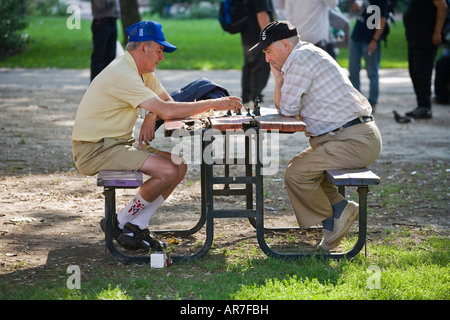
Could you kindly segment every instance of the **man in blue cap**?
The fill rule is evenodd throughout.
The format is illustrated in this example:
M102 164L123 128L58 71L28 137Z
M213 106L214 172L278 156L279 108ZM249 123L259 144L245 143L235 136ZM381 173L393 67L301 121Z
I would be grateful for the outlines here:
M95 175L101 170L139 170L151 177L142 186L134 198L114 219L114 236L119 243L126 248L151 250L162 250L162 244L151 236L147 228L150 219L184 177L187 167L183 160L175 155L150 147L150 142L155 138L155 124L157 117L164 120L183 118L213 109L220 110L238 109L242 107L240 98L227 96L222 98L192 102L174 102L153 72L160 61L164 60L163 52L172 52L176 50L175 46L166 41L161 24L150 21L142 21L125 29L129 37L125 54L112 62L91 82L78 108L72 135L72 141L74 162L81 173L88 175ZM133 132L140 108L149 111L142 124L137 149L134 145Z

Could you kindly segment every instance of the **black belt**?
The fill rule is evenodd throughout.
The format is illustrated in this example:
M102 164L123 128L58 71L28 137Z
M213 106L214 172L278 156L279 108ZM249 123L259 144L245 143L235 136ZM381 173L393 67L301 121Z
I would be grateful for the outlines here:
M364 116L356 118L355 119L348 122L342 126L334 130L330 131L326 133L321 134L317 136L311 137L313 138L322 136L327 134L331 132L335 132L352 126L355 125L362 123L370 122L374 120L373 116Z

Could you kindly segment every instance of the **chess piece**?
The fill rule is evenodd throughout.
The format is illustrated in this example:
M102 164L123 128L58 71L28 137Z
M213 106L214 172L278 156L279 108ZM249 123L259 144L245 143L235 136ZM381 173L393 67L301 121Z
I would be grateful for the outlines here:
M254 114L255 116L259 116L261 115L260 110L259 101L260 103L259 97L256 97L255 101L254 102Z

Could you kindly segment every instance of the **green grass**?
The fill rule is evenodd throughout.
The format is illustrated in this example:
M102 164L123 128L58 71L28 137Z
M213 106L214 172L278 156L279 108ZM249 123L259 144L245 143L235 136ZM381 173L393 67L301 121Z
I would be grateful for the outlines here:
M174 53L165 55L166 60L158 65L158 69L190 69L199 70L222 69L240 69L242 65L242 51L239 35L231 35L224 32L216 19L181 20L167 19L156 19L163 24L166 39L177 46L178 50ZM81 29L68 29L66 25L66 17L54 17L32 16L29 20L29 25L25 32L29 34L30 42L27 49L19 54L0 62L0 67L43 68L89 68L92 45L91 39L90 20L81 20ZM401 21L397 21L391 29L389 39L388 48L383 48L381 68L406 68L406 41L404 35L404 29ZM348 49L342 49L337 60L342 67L348 67ZM118 21L118 29L121 30L121 25ZM154 19L154 17L146 17L143 19ZM120 30L119 39L123 38Z
M421 231L422 241L410 241L408 232L404 230L383 233L381 241L370 243L367 258L361 254L350 261L319 260L311 258L296 260L283 260L268 258L256 247L249 250L245 241L238 242L236 248L213 248L207 256L196 262L175 264L163 269L150 269L148 265L143 266L115 264L110 265L88 262L80 266L81 274L81 289L67 289L66 282L68 276L65 265L59 265L40 267L30 270L16 271L12 276L0 275L0 299L11 299L28 300L33 299L50 300L63 299L86 300L106 299L123 300L200 299L223 300L296 300L301 299L402 300L420 299L445 300L450 298L449 238L434 236L434 230L425 228ZM354 239L345 243L348 247Z
M25 31L29 36L30 42L27 49L21 53L11 57L0 63L0 67L39 68L89 68L90 62L90 56L92 48L90 29L90 22L85 20L81 20L81 29L76 29L68 30L66 24L66 18L56 17L40 17L37 16L30 19L28 27Z
M369 210L368 221L380 215L386 215L388 223L380 228L368 228L367 257L363 251L351 260L338 261L310 258L288 260L268 258L260 249L247 238L240 239L231 245L222 245L217 241L206 256L191 263L176 263L164 269L151 269L149 265L124 264L115 262L111 257L105 259L97 243L93 243L81 257L75 254L52 259L50 253L47 264L33 267L22 261L17 261L12 271L0 274L0 300L98 300L189 300L193 299L224 300L297 300L302 299L345 300L450 300L450 240L447 229L439 229L432 226L421 226L413 221L395 218L399 211L410 217L423 217L447 214L447 166L438 162L400 167L391 163L381 164L377 171L384 177L381 184L371 188L370 202L379 204ZM298 247L296 234L279 232L266 235L267 244L282 243L288 247ZM79 265L81 278L81 289L69 289L66 284L71 274L66 272L70 265ZM356 233L352 231L343 241L344 250L349 250L356 241ZM228 236L225 231L215 234L215 240ZM9 258L0 254L0 265ZM394 185L409 186L400 190ZM394 222L408 222L398 226ZM200 239L195 246L203 244ZM422 196L417 198L420 189Z
M158 65L159 69L194 69L198 70L219 69L240 69L242 62L242 50L240 44L240 37L231 35L222 31L217 19L203 19L199 20L162 20L166 39L179 48L174 54L165 54L166 60ZM53 67L58 68L89 68L92 48L90 21L86 20L81 20L81 29L67 29L65 17L49 17L35 16L30 18L29 25L25 32L29 34L30 42L27 49L21 53L0 62L0 67L41 68ZM118 21L119 41L122 37L121 25Z

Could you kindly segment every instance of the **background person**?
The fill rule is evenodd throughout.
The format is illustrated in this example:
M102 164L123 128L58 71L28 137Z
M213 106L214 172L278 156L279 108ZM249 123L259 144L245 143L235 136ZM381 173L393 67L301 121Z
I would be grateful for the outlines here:
M91 4L93 19L91 26L93 46L93 51L91 55L91 81L111 62L115 59L116 54L117 34L117 27L116 22L119 17L120 19L120 11L119 0L91 0Z
M409 0L406 4L405 10L403 15L408 51L408 66L410 75L416 96L417 106L414 110L406 113L406 116L416 119L432 119L431 98L431 88L432 74L437 51L439 45L442 41L441 32L445 19L446 11L447 7L446 0Z
M274 20L274 10L271 0L248 0L247 2L249 19L247 20L245 28L241 33L241 42L243 49L244 60L242 70L241 82L242 92L242 102L249 107L253 107L253 103L257 97L262 103L263 99L263 90L267 84L270 74L270 66L265 62L263 52L250 52L249 50L258 40L260 31L270 22Z
M383 31L388 17L388 4L387 0L363 0L361 7L356 0L353 6L355 12L359 12L351 37L349 51L349 76L352 83L355 88L360 91L360 81L361 59L364 59L365 67L369 81L369 95L368 100L372 107L372 112L374 112L378 102L379 92L379 68L381 57L381 43ZM378 6L380 14L379 20L380 22L379 26L373 27L368 25L368 20L375 21L373 16L376 12L368 10L369 6Z

